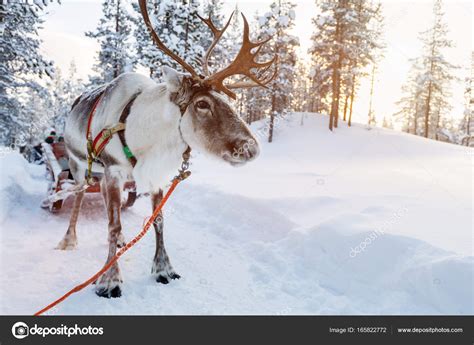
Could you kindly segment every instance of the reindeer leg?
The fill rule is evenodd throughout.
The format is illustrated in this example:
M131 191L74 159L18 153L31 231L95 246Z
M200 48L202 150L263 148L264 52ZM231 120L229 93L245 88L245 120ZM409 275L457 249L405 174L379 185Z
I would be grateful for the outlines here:
M109 168L106 168L105 172L106 202L109 224L108 226L109 234L108 238L109 242L109 250L106 263L110 261L115 255L117 250L117 246L121 231L120 213L121 207L121 182L118 178L111 175ZM96 283L96 293L98 296L110 298L111 297L121 297L121 289L120 287L122 280L118 264L116 261L109 270L100 277Z
M104 178L102 178L100 184L101 189L101 193L103 197L103 198L107 209L107 186L106 179ZM125 246L126 242L122 232L120 231L117 242L117 247L119 248L123 248L121 247Z
M153 224L154 226L156 238L156 250L153 262L152 269L152 275L156 277L156 282L164 284L168 284L170 279L179 279L180 275L175 272L171 264L168 256L165 249L163 238L163 229L164 225L163 220L163 214L161 210L159 215ZM153 193L151 196L153 211L161 201L163 197L163 191L161 190L157 193Z
M82 203L85 191L81 191L75 195L75 197L69 225L66 233L63 238L56 247L56 249L65 250L71 250L76 248L77 244L76 226ZM69 161L71 172L75 179L77 185L83 185L84 181L84 177L85 171L79 167L77 163L71 158Z

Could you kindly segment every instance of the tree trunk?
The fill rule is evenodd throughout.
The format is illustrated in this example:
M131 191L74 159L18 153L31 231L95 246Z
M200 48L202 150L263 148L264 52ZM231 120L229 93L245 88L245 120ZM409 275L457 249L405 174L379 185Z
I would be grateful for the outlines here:
M437 119L436 126L435 139L438 140L439 140L438 131L439 133L440 123L440 109L438 109Z
M355 80L355 75L353 75L351 88L350 101L350 108L349 113L348 126L351 126L352 122L353 106L355 91L355 84L356 78Z
M417 135L417 131L418 123L417 125L418 119L418 104L417 102L416 109L414 115L414 135Z
M340 74L339 67L340 69L339 59L337 64L334 66L332 76L332 97L330 117L329 126L330 131L335 127L337 127L337 122L339 106L340 79Z
M344 102L344 106L343 121L346 121L347 110L348 106L349 94L346 94Z
M340 81L340 70L342 63L342 49L339 49L337 61L333 63L332 80L332 95L330 116L329 123L329 128L332 132L333 127L337 127L337 121L336 117L338 117L339 105ZM342 43L341 34L341 19L339 13L336 16L336 27L335 38L336 42L340 44ZM342 5L339 3L338 9Z
M274 121L274 118L276 106L276 97L274 93L272 95L272 104L270 116L269 133L268 141L270 144L273 140Z
M431 99L432 87L432 83L430 80L428 88L428 95L426 100L425 113L425 120L424 122L425 132L424 134L425 138L428 138L429 132L429 123L430 107Z
M278 101L277 99L275 87L273 87L271 106L270 120L269 133L268 142L270 143L273 141L274 123L275 112L281 113L284 107L282 103L281 94ZM280 41L281 34L281 28L279 28L276 33L275 41L278 42ZM275 46L275 55L278 59L279 55L280 47L279 42ZM281 0L279 0L278 5L278 15L282 14L281 13ZM275 74L278 75L279 66L277 58L277 62L275 66ZM272 87L276 85L275 83L276 79L274 79ZM280 101L280 104L277 103Z
M433 74L434 66L434 62L433 64L436 44L435 37L435 30L433 30L432 44L430 65L430 81L428 87L428 94L426 102L425 117L425 138L428 138L429 132L429 120L432 91L432 82L431 78Z
M373 116L373 108L372 110L373 102L374 85L375 71L375 64L374 64L372 69L371 84L369 100L368 122L368 124L369 126L373 124L374 121Z

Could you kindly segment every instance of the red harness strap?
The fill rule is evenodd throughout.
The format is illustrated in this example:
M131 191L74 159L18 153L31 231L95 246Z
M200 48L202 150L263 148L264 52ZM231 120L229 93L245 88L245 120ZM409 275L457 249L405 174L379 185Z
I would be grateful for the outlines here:
M123 110L118 124L112 127L102 129L94 139L92 139L91 128L91 123L97 107L104 94L100 95L94 103L89 116L88 120L86 136L88 144L88 170L90 171L92 167L92 162L95 158L99 157L101 153L112 138L113 134L118 133L123 146L123 150L125 155L132 165L132 166L136 166L136 159L126 143L123 132L125 131L125 122L132 104L139 93L135 93Z
M125 130L125 124L123 123L119 123L115 126L110 128L106 128L102 129L92 142L92 151L95 157L98 157L112 138L113 134Z
M104 93L102 93L96 100L94 103L94 104L89 115L87 127L86 138L87 140L91 139L91 135L90 131L91 127L92 119L96 109L99 103L103 97Z

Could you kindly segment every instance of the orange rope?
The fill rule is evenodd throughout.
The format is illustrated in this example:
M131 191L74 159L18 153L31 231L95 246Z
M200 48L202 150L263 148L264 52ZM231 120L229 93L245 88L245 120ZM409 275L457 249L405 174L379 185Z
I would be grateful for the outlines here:
M115 256L99 271L90 278L81 284L76 286L61 297L34 314L34 316L38 316L42 314L57 305L63 301L71 295L83 289L95 281L113 265L123 254L140 240L147 232L154 221L158 216L162 208L182 178L178 176L179 177L175 177L168 191L144 226L141 232L134 238L117 252Z

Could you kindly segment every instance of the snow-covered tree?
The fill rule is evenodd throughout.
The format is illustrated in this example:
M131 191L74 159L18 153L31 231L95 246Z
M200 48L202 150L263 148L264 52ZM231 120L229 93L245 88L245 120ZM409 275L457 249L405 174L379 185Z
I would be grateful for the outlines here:
M130 16L127 11L127 0L104 0L102 6L102 16L95 31L86 33L87 37L93 38L98 40L100 44L100 50L97 58L97 62L93 69L96 74L90 77L90 83L93 85L99 85L110 81L122 73L132 70L131 63L132 59L130 45L131 25L130 20Z
M40 41L38 37L38 30L42 22L41 15L49 0L18 0L12 1L0 0L0 56L0 144L11 145L17 141L21 141L20 136L31 124L22 114L24 105L17 95L24 93L44 93L43 85L37 82L38 78L49 77L53 75L52 63L44 58L39 51Z
M26 149L26 153L30 150L32 146L43 140L46 131L51 127L53 114L53 100L52 95L49 89L44 87L37 88L28 90L24 89L21 92L23 97L20 97L21 105L18 116L19 121L26 124L22 129L21 132L18 132L15 138L15 145L22 148Z
M65 120L75 99L84 91L83 81L77 77L77 70L75 62L71 61L67 75L64 78L59 68L49 89L52 90L52 106L51 110L53 115L51 123L59 134L63 133L64 131Z
M464 95L465 95L465 107L463 117L459 125L458 133L459 138L458 142L462 145L470 146L474 146L474 90L473 86L474 74L474 54L473 52L471 62L471 71L470 76L466 78L465 83L466 83Z
M391 117L387 117L385 116L383 117L382 126L384 128L393 129L393 123Z
M148 0L148 10L154 28L163 43L170 49L198 70L201 65L201 59L204 54L203 41L202 37L205 35L206 30L197 15L199 11L199 2L196 0L163 1L157 0ZM161 66L166 65L182 71L182 67L157 48L154 44L144 24L138 4L133 4L135 11L134 17L135 24L136 49L137 55L135 61L144 67L148 68L152 77L158 79L161 77Z
M134 24L134 34L135 40L134 44L135 52L133 61L134 65L140 65L145 67L149 70L149 74L151 78L159 79L161 75L161 71L160 69L162 53L153 43L149 33L143 21L138 3L132 3L134 14L129 17ZM148 1L148 10L151 18L156 18L158 11L158 6L161 1L155 0L151 1ZM155 30L161 33L164 28L155 26ZM162 37L160 38L163 40L166 38Z
M291 105L291 109L298 112L302 112L309 111L309 90L310 80L308 70L308 65L307 61L299 60L296 66L296 77L294 81L293 94Z
M447 116L451 108L448 101L450 97L450 84L454 77L451 71L456 67L448 62L444 55L444 50L452 46L452 42L447 39L447 25L443 22L442 0L436 0L434 4L433 11L434 19L432 27L426 31L422 32L420 37L423 44L423 53L421 57L415 60L418 66L416 69L412 69L409 77L409 83L403 90L405 94L400 101L401 108L398 117L407 117L408 121L413 117L413 134L422 135L428 138L438 139L438 136L443 123L443 117Z
M420 120L422 115L424 104L421 97L423 90L420 86L419 80L420 76L420 62L416 59L412 61L412 65L408 74L407 81L402 86L402 97L397 103L398 111L393 115L396 121L402 124L402 130L417 135L420 133Z
M347 101L351 101L350 108L351 112L356 90L357 79L361 77L365 66L376 60L376 52L381 48L380 39L380 26L374 23L381 20L381 8L379 4L368 0L356 0L352 1L346 0L323 0L317 2L321 11L313 20L315 29L312 39L313 44L309 51L313 59L313 65L310 74L313 80L315 102L318 109L327 102L328 93L330 95L329 114L329 129L331 130L338 125L339 112L341 105L340 98L345 97L345 109L347 113Z
M354 15L351 11L351 7L348 0L339 0L335 1L329 0L324 0L319 2L320 12L313 20L315 27L315 32L312 37L313 44L309 51L312 56L316 56L315 68L320 71L317 76L330 78L331 94L329 129L332 130L336 122L335 118L338 117L340 92L341 92L341 77L343 68L347 60L351 32L347 29L349 20L353 21ZM323 80L319 81L324 83L329 81Z
M273 81L269 84L269 90L260 90L270 101L269 114L269 132L268 141L272 143L273 137L274 118L288 110L293 96L297 57L296 54L296 49L299 45L299 39L290 33L294 26L295 14L294 8L296 5L290 1L278 0L271 3L270 7L270 11L259 17L259 39L266 39L272 37L262 50L261 60L268 60L276 55L277 59L274 68L276 68L276 76Z
M221 55L225 65L229 64L233 60L237 54L241 46L243 37L241 13L236 5L234 12L231 22L227 30L222 39L222 55ZM254 30L257 30L256 26Z
M330 72L325 66L323 60L315 55L312 56L312 61L308 76L309 76L310 80L309 109L311 112L322 113L329 113L330 102L329 97L331 87L330 78Z
M452 69L456 67L448 62L443 54L443 50L452 46L452 42L447 39L448 30L446 25L443 20L442 1L436 0L433 7L434 21L433 26L428 30L422 33L421 37L424 47L424 53L421 59L422 61L423 71L420 79L421 87L426 90L424 110L424 136L429 137L431 132L435 139L438 132L441 118L449 110L449 105L446 100L450 95L450 82L455 78L452 74ZM432 129L430 131L430 124Z
M221 0L206 0L204 4L204 9L202 15L203 18L210 18L217 28L220 29L225 25L227 19L225 19L222 13L223 1ZM219 43L215 47L209 59L209 67L211 71L217 69L224 67L230 60L229 52L225 46L226 41L223 36ZM211 44L213 40L212 33L204 23L201 23L199 29L203 34L201 38L201 46L207 49ZM230 28L226 29L230 31Z
M383 56L384 45L382 40L383 24L382 8L379 2L360 0L354 2L354 12L356 19L349 28L352 33L350 54L348 58L348 63L343 73L345 82L344 86L346 97L344 106L345 110L343 119L346 120L347 112L347 107L349 114L347 118L349 127L351 124L353 109L353 105L357 90L358 84L362 78L369 74L365 69L371 64L370 75L371 82L369 102L368 125L375 124L375 118L373 106L373 97L375 89L375 85L377 69L377 65Z

